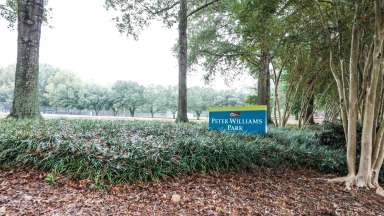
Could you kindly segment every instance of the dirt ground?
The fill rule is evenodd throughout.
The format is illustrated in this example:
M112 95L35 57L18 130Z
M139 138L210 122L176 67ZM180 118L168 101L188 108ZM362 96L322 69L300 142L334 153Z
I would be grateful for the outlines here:
M0 171L0 215L373 215L377 216L384 215L384 199L369 191L344 191L342 185L324 183L320 178L331 177L308 170L301 170L297 171L289 170L258 169L253 171L245 172L216 173L202 174L191 174L180 177L170 178L156 182L118 185L107 190L102 191L89 189L89 181L72 181L62 178L57 181L56 185L51 186L44 181L46 173L32 170Z

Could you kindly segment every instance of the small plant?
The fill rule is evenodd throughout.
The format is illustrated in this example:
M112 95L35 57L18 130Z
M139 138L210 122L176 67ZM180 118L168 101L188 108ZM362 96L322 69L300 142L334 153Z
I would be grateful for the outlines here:
M56 175L52 173L49 173L44 179L47 184L52 185L50 186L56 185Z

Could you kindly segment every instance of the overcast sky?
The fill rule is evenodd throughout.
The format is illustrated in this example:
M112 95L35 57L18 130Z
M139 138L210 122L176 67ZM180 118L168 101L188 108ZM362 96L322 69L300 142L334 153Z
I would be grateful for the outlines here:
M79 75L83 80L105 85L109 85L117 80L133 80L145 85L153 84L168 85L177 85L178 73L177 60L172 50L177 40L177 28L169 29L165 28L161 23L155 23L141 33L138 41L120 34L117 30L112 20L112 14L104 9L102 0L49 0L49 7L53 8L52 18L49 22L50 27L44 26L42 30L40 57L40 62L71 71ZM8 30L5 21L0 21L0 66L15 64L17 35L15 31ZM252 87L255 82L251 77L244 75L227 87L221 77L211 84L211 87L218 89L243 87L248 88ZM189 74L188 81L189 86L204 86L202 78L204 71ZM6 0L0 0L1 4Z

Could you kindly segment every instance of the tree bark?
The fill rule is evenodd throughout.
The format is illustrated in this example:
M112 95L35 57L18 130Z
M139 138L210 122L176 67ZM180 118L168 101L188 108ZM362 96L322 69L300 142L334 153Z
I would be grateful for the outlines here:
M198 120L200 120L201 112L196 112L197 121Z
M135 116L135 108L129 108L130 116L133 117Z
M44 0L18 0L18 24L17 63L15 77L15 84L14 97L12 109L10 116L16 118L40 118L41 116L39 108L38 91L39 56L40 39L44 10Z
M384 159L384 125L382 125L379 130L377 135L376 142L377 152L374 154L373 155L372 168L373 172L372 181L373 185L378 186L379 186L379 176L380 170L382 166Z
M360 4L356 3L354 21L352 29L351 49L350 62L350 66L349 97L348 123L347 146L347 158L348 176L355 177L356 173L356 140L358 113L358 64L359 60L360 40L360 27L357 20L359 13L359 5Z
M284 109L282 127L286 127L287 124L292 111L293 103L291 100L292 98L296 98L300 85L303 79L303 77L301 76L296 83L296 87L292 84L289 86L286 92L285 97L285 107ZM298 120L298 117L296 113L295 118L295 120ZM297 63L295 68L297 68ZM296 69L295 72L297 72Z
M374 128L374 118L375 108L377 97L377 91L378 83L381 73L383 49L384 35L384 31L383 0L375 0L375 29L374 46L373 57L372 72L372 76L367 89L366 98L365 96L364 115L362 136L361 151L361 155L360 160L359 169L356 180L356 185L359 187L364 187L371 186L372 176L372 152L373 140L372 136Z
M348 108L346 100L347 100L344 87L340 77L336 72L333 66L333 54L331 49L330 54L330 69L336 83L339 97L339 100L340 114L343 126L345 136L346 144L348 141Z
M155 114L153 106L151 106L149 112L150 110L151 118L154 118L154 112Z
M261 57L262 67L258 77L258 87L257 104L262 105L267 105L268 111L268 123L273 123L271 114L270 97L270 67L269 69L270 61L270 55L268 50L264 49L262 51Z
M274 111L275 125L278 127L283 127L283 119L280 106L279 89L280 80L284 67L284 63L279 72L277 72L275 67L273 65L273 72L274 90L274 94L275 98L274 103ZM288 92L289 90L285 91ZM287 92L286 94L288 94Z
M305 112L305 124L313 125L315 124L314 117L314 111L315 107L314 100L314 96L313 94L309 100L306 111Z
M116 109L112 109L113 112L113 116L117 116L118 115L118 111Z
M188 11L187 4L187 0L180 0L179 21L179 75L178 98L178 110L176 122L188 122L187 111L187 23L188 25L187 18L188 14L187 9Z

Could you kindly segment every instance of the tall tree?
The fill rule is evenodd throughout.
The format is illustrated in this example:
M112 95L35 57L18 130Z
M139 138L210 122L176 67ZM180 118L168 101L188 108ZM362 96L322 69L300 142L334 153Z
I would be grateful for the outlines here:
M105 108L106 108L109 101L107 97L111 95L109 94L108 93L108 89L95 84L88 84L83 87L83 96L81 101L85 106L87 108L94 111L96 116L98 116L100 112L101 111Z
M379 186L378 177L384 158L384 121L381 106L384 95L383 96L382 75L383 77L382 66L384 61L383 56L384 32L384 0L376 0L372 2L368 1L358 1L354 3L355 11L354 18L352 24L351 44L349 53L350 59L349 73L344 73L349 75L349 83L344 85L342 84L345 78L335 76L339 89L339 97L347 100L345 106L348 113L346 120L347 124L347 154L348 176L331 180L331 182L344 182L349 190L353 186L369 188L375 187L379 195L384 196L384 190ZM358 119L358 107L363 107L361 118L363 125L360 158L357 175L356 172L356 126ZM369 17L372 16L373 23L368 23L364 17ZM347 98L343 92L349 90L349 97ZM361 71L361 79L358 79L358 71Z
M136 110L141 106L145 104L144 91L144 87L135 82L129 81L116 81L112 87L112 92L113 90L115 97L116 95L116 104L118 104L118 107L123 109L127 108L130 114L132 118L133 117L134 117Z
M141 30L145 26L149 24L151 20L155 19L160 17L168 26L172 26L177 21L179 33L178 46L179 77L178 96L178 103L177 122L188 122L187 111L187 37L188 17L192 16L202 10L221 0L213 0L209 1L201 0L166 0L162 1L140 0L106 0L106 4L107 8L112 8L119 11L121 15L115 19L119 30L137 37L137 30ZM176 9L178 5L178 10Z
M16 67L15 82L14 99L10 116L17 118L36 118L40 117L40 113L38 95L39 52L40 44L41 26L43 21L44 11L44 0L18 0L17 11L18 23L17 27L18 33L17 66Z
M379 171L383 162L380 158L375 169L371 169L376 166L371 164L372 162L378 159L372 156L373 147L375 144L383 146L383 141L375 142L375 138L373 138L374 130L376 130L376 126L374 121L375 117L376 101L383 98L378 98L377 91L380 78L382 75L382 70L384 57L383 56L384 34L384 0L375 0L374 6L375 16L375 33L373 41L374 46L373 53L371 76L368 86L364 103L364 111L361 154L360 158L359 169L356 179L357 186L362 187L368 187L372 184L378 186L378 180ZM384 196L382 189L380 189L380 193ZM382 123L381 127L384 127Z
M49 105L58 108L58 107L62 108L75 109L75 108L81 110L87 107L82 103L83 93L82 88L83 90L83 85L80 79L75 74L68 72L62 71L57 72L53 76L49 78L47 87L46 88L46 96L48 99Z
M178 111L176 121L179 122L188 122L187 109L187 28L188 20L187 15L188 11L187 4L187 0L180 0L179 21L179 43L178 41L179 49L179 74L178 97Z
M207 77L215 75L215 70L222 72L225 71L227 77L231 74L236 76L238 73L247 72L257 78L257 94L254 103L268 105L268 118L271 123L271 104L270 100L271 92L271 73L270 68L273 57L273 52L282 36L282 29L278 24L282 22L276 17L280 15L278 9L283 0L266 1L260 0L245 0L243 1L227 1L222 3L220 7L211 10L201 14L198 21L194 21L190 29L192 37L190 42L191 54L191 64L203 63L208 72Z

